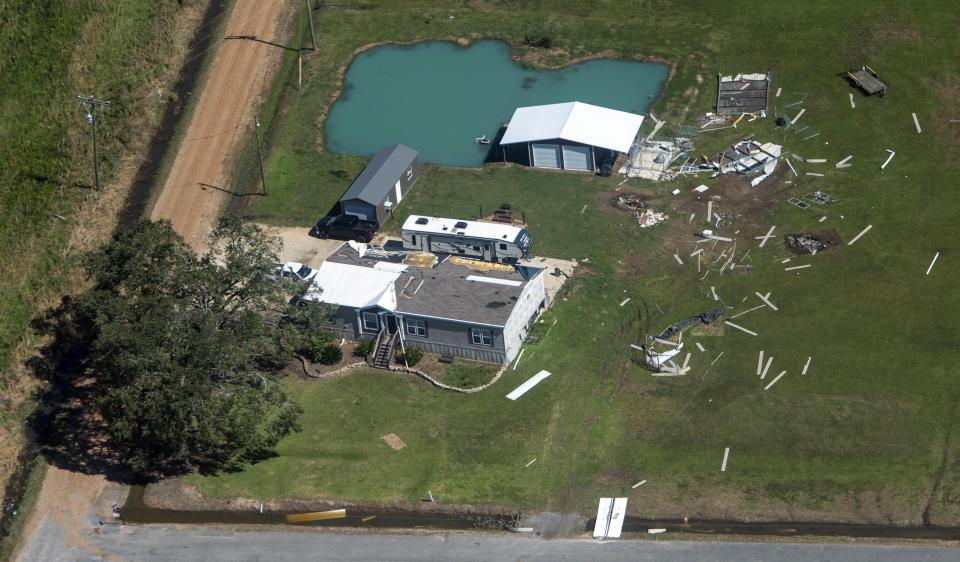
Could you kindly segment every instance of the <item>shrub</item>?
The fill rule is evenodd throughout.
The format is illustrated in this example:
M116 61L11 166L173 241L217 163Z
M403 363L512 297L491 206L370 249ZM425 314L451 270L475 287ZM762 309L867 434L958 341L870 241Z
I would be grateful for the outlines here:
M318 331L308 335L305 339L301 353L307 357L312 361L316 362L320 361L325 349L332 344L334 337L333 333L328 331Z
M418 363L422 359L424 354L423 351L416 347L406 347L403 356L407 365L412 367Z
M365 357L370 354L373 349L373 340L368 339L366 340L362 340L357 343L353 351L353 355L359 357Z
M335 344L330 344L323 348L319 358L319 362L325 365L332 365L340 362L343 358L343 353L341 348Z

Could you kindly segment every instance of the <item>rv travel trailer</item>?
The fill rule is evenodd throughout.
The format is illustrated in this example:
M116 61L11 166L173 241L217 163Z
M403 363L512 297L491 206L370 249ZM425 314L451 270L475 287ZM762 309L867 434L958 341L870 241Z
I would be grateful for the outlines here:
M525 228L505 224L411 215L405 222L402 228L403 249L464 256L490 262L512 264L527 256L533 239Z

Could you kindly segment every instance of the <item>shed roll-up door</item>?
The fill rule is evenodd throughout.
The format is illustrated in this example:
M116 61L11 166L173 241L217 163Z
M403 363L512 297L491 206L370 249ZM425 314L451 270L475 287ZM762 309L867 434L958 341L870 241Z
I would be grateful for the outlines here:
M562 147L563 155L563 160L564 168L568 169L581 170L587 171L592 170L592 162L590 162L590 147L586 146L569 146L565 145Z
M532 143L533 166L541 168L560 168L560 146L555 144L548 144Z
M363 220L374 222L377 220L375 208L367 204L344 202L343 205L343 213L356 216Z

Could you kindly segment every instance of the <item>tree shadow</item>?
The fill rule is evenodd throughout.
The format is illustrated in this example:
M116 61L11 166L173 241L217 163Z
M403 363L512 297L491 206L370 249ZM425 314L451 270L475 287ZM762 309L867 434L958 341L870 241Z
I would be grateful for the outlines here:
M44 389L37 397L38 406L26 422L36 446L48 463L61 469L87 474L102 474L112 481L130 484L143 483L143 479L128 468L123 461L123 451L109 440L106 424L96 411L97 399L95 380L89 374L89 345L77 323L74 301L65 296L57 307L34 319L31 326L36 333L49 339L37 355L27 361L27 366L35 377L45 383Z

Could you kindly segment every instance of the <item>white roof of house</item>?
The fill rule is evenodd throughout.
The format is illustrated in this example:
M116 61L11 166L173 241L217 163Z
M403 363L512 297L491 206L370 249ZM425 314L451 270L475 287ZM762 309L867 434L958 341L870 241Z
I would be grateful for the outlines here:
M558 138L626 153L632 145L643 122L643 116L579 102L563 103L519 108L515 110L500 144L507 144L545 140Z
M445 234L462 235L466 237L487 239L506 240L512 241L516 240L522 229L511 225L497 223L476 221L463 221L456 219L412 215L407 218L402 228L403 230L437 234ZM464 228L455 228L456 223L466 223ZM426 219L426 224L417 224L418 219Z
M394 283L401 273L397 271L385 271L368 267L325 261L320 267L310 287L303 298L307 300L356 308L362 308L376 305L391 311L396 309L397 301Z

